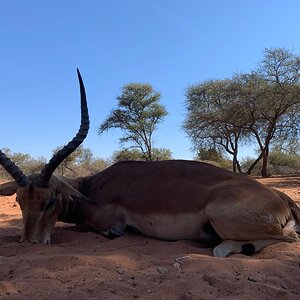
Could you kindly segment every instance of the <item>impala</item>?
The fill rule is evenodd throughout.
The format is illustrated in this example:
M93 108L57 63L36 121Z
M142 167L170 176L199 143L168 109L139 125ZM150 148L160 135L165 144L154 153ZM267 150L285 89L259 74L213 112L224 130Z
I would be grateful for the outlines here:
M126 227L133 227L141 233L150 237L166 240L176 240L185 239L199 241L221 241L213 250L213 256L225 257L231 253L243 253L249 255L269 245L283 241L290 242L299 241L300 224L300 210L293 200L283 193L265 186L246 175L238 174L201 162L180 160L149 162L128 161L115 164L101 172L91 176L75 178L57 177L53 173L59 164L81 144L87 135L89 127L89 119L84 86L78 70L81 99L81 124L77 135L53 157L40 173L27 176L0 150L0 163L15 180L0 185L0 195L8 196L15 193L22 212L23 222L21 241L29 241L35 243L50 243L51 234L57 221L73 223L88 230L96 231L110 238L121 236Z

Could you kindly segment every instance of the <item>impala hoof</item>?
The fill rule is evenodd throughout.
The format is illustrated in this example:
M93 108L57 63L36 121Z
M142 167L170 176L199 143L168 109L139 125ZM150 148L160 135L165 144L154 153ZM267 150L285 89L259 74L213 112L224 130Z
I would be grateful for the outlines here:
M249 256L255 253L255 246L251 243L246 243L248 244L244 244L242 247L242 249L241 253L245 255Z
M113 239L124 235L124 233L122 229L118 227L112 227L108 229L102 232L102 233L106 238Z

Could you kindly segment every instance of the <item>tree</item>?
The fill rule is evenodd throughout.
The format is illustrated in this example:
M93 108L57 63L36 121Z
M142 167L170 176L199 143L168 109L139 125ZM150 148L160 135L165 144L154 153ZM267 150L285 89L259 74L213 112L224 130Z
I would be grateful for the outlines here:
M109 163L103 159L94 157L93 153L89 148L85 148L81 145L69 156L64 160L56 170L56 174L63 175L68 177L85 176L91 175L96 173L108 167ZM34 173L40 172L43 168L47 162L46 158L41 157L37 159L33 158L28 154L18 153L14 153L8 148L3 148L2 151L14 162L18 165L23 172L27 175ZM0 178L7 179L11 178L7 171L0 165ZM53 150L53 153L55 153L63 147L58 147Z
M300 156L296 154L289 154L289 153L276 150L272 150L269 154L268 165L268 170L270 171L271 169L272 174L299 174L300 168ZM242 159L242 168L249 169L249 166L253 163L254 159L249 157L247 157ZM253 169L252 174L257 175L261 174L262 162L263 161L261 161L257 163Z
M242 142L255 141L259 151L258 157L252 162L247 171L249 175L257 163L261 161L261 174L264 178L269 175L267 169L268 160L271 144L291 144L296 145L298 140L300 127L300 57L283 48L265 49L264 56L257 69L253 73L236 75L231 79L206 81L198 85L190 87L186 91L187 107L187 117L183 126L194 143L196 149L201 147L223 149L233 156L233 170L241 170L237 157L238 149Z
M197 155L197 159L204 161L213 161L218 162L222 160L223 158L222 154L215 149L213 148L201 148L200 150L199 148Z
M4 153L18 166L20 167L23 172L27 175L38 172L40 172L44 166L47 160L43 157L37 158L38 159L33 158L28 154L18 153L14 153L8 148L3 148L2 151ZM11 178L9 174L5 170L1 165L0 168L0 178L10 179Z
M153 160L157 161L166 160L171 160L172 158L172 151L168 150L170 149L162 148L153 148L153 154L152 152Z
M104 169L108 166L108 163L102 159L98 158L95 158L92 152L89 148L85 148L81 145L72 153L60 164L56 170L57 174L70 177L82 176L86 176L91 175ZM53 154L54 154L63 147L58 147L53 150Z
M227 80L212 80L206 81L200 84L189 87L186 91L187 116L183 126L195 146L195 150L199 151L204 148L208 148L218 149L219 153L225 151L233 156L232 165L233 172L241 171L240 165L238 159L238 150L242 140L247 139L247 132L243 130L242 125L244 123L243 112L243 108L240 104L238 92L239 87L234 80L225 79Z
M148 162L153 160L153 133L159 123L167 114L166 109L159 102L161 95L153 89L150 84L133 83L123 86L121 96L117 96L118 103L118 107L112 111L108 117L99 127L98 131L99 135L108 130L114 128L120 128L123 132L123 137L119 139L121 143L131 143L131 146L139 149Z
M138 161L143 161L147 160L143 153L137 149L123 149L120 151L118 151L113 154L112 159L113 163L115 163L121 161L131 161L129 160ZM152 151L152 160L168 160L172 159L172 153L169 149L161 148L153 148Z
M63 161L57 168L55 172L60 175L67 176L71 172L71 175L75 176L79 176L78 175L75 169L75 165L77 161L81 157L82 153L83 146L81 144L76 150L63 160ZM52 151L54 156L62 147L62 146L58 146Z
M268 159L270 150L271 142L280 140L291 141L297 139L299 131L300 91L300 57L283 48L278 48L274 49L265 49L264 57L261 62L256 72L239 76L241 89L240 98L247 112L246 118L248 123L242 127L248 131L257 142L259 149L259 155L246 172L250 174L256 164L262 159L261 175L265 177L269 176L267 169Z
M223 156L217 149L213 148L200 148L202 149L198 149L197 156L194 158L197 160L203 161L229 170L232 169L232 161Z
M114 152L112 156L112 162L114 163L122 161L140 161L145 160L142 153L137 149L122 149L122 150Z

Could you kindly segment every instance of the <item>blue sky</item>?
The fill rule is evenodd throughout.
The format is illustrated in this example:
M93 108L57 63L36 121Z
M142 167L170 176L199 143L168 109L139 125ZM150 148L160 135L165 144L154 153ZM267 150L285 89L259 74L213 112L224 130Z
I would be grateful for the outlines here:
M0 0L0 148L8 147L14 152L28 153L35 157L43 156L49 158L54 148L65 143L74 136L78 129L80 116L79 105L79 92L75 68L80 68L86 87L91 123L90 133L83 145L92 149L96 156L107 158L120 148L118 141L121 134L117 129L98 137L97 129L117 103L116 99L123 85L132 82L149 83L162 94L162 101L169 113L156 132L155 146L169 148L173 153L174 158L192 159L194 155L190 149L192 145L181 128L185 114L184 91L190 85L207 79L231 77L235 72L246 72L255 68L262 56L263 48L284 47L300 54L300 1L258 0L180 0L90 0L86 1L68 0L35 1L31 0ZM247 147L240 155L252 155L251 147Z

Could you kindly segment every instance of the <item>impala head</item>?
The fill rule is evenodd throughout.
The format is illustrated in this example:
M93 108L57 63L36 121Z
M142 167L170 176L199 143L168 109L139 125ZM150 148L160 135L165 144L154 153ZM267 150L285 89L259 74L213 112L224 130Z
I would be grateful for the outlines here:
M21 241L27 240L31 242L44 244L50 242L50 236L52 232L59 215L63 202L71 201L75 198L85 198L82 194L63 181L58 179L53 173L60 163L76 149L83 141L87 135L89 127L89 119L85 91L82 79L78 70L77 70L80 87L81 103L81 123L79 131L71 141L54 155L39 174L34 174L27 176L23 173L21 169L17 166L0 150L0 163L13 178L15 180L0 185L0 195L8 196L16 193L16 198L21 208L23 219L23 228Z

